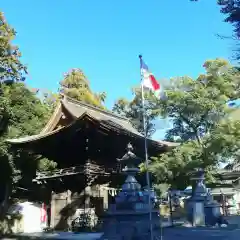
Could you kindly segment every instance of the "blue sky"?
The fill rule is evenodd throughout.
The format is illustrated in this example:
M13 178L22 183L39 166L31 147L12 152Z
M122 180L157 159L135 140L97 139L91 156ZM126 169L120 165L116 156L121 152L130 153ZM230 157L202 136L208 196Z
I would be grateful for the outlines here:
M58 83L62 78L62 74L72 68L81 68L90 80L91 86L94 92L107 91L107 106L111 107L116 99L120 97L131 98L131 87L139 83L139 64L138 53L142 54L145 61L158 79L165 79L170 77L186 75L195 77L204 71L202 65L205 60L218 57L231 58L235 43L219 39L216 34L231 36L233 28L228 24L223 22L224 17L220 12L215 0L202 0L196 3L186 0L99 0L71 0L67 1L61 0L23 0L19 1L13 0L9 0L1 2L1 8L10 24L18 31L16 42L23 54L23 61L28 65L31 78L27 80L31 86L56 91L58 87Z

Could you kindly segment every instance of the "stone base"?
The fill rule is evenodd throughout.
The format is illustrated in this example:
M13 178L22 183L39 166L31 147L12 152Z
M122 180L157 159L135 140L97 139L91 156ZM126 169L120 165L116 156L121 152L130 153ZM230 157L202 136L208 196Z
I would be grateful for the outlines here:
M153 239L156 240L161 240L159 239L168 240L203 240L201 239L208 240L239 240L240 229L222 229L200 228L191 228L178 227L174 228L165 228L161 230L154 230L153 233ZM131 235L133 236L128 235L106 236L104 235L99 239L104 240L151 240L151 238L150 233L145 233L141 235Z
M104 235L100 238L103 240L112 240L110 239L118 240L122 239L126 240L137 239L139 240L150 239L150 228L151 228L149 220L149 214L148 212L140 213L122 213L122 215L119 211L118 214L111 215L105 216L103 228ZM158 236L159 235L160 223L160 219L158 213L158 211L154 212L152 212L152 228L154 233L157 233L154 235Z
M175 228L167 228L163 230L163 240L204 240L239 240L240 229L236 228L232 229L228 228L217 228L219 229L213 228L204 227L194 228L196 227L191 228L177 227Z

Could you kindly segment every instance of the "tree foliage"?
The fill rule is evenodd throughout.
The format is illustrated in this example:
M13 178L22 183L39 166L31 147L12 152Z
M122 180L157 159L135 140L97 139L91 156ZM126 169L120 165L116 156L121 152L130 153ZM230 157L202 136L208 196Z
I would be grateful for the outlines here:
M143 113L142 102L141 89L139 88L133 88L132 91L134 98L130 101L126 100L128 99L121 98L116 101L113 107L113 112L114 112L120 115L129 119L137 130L142 133L144 133L143 122ZM146 123L146 128L147 136L149 137L154 133L156 129L155 128L154 121L159 115L157 98L150 92L145 92L145 97L144 95L145 101Z
M106 98L106 94L105 92L97 94L94 94L90 88L90 85L88 80L81 69L73 69L65 74L64 73L64 78L60 83L60 93L62 93L68 96L77 100L82 101L91 105L98 106L96 107L104 108L103 104Z
M216 124L226 113L227 107L226 102L239 97L239 72L224 60L217 59L205 62L204 66L206 70L206 74L202 74L195 80L188 77L181 77L176 79L172 79L170 85L165 90L168 97L165 101L161 101L159 105L163 115L165 115L173 119L173 128L167 132L167 139L172 140L177 137L182 141L186 141L191 139L200 140L200 136L210 131Z
M35 176L37 170L48 170L56 167L56 163L36 155L30 151L22 149L16 149L7 144L5 140L39 133L40 131L46 123L51 113L48 106L42 102L39 98L22 83L15 82L10 85L3 83L0 88L2 92L0 99L0 105L5 107L4 112L5 116L1 118L0 123L1 127L0 138L0 201L2 204L0 208L0 216L5 212L8 200L16 191L20 187L28 188L32 184L32 180Z
M216 128L212 131L209 145L210 146L210 150L215 149L216 152L221 153L221 158L224 159L228 160L229 159L233 159L234 161L239 163L240 159L240 151L239 153L240 145L240 116L239 114L238 119L233 119L231 118L224 121Z
M5 82L20 81L25 80L24 74L27 72L26 67L22 64L20 60L21 54L17 46L13 45L12 42L15 38L16 34L15 30L6 22L3 12L0 11L0 83Z
M240 137L239 132L236 130L239 125L236 121L230 124L228 117L231 111L226 103L230 100L239 98L240 73L226 61L221 59L212 60L206 61L204 65L206 73L201 75L195 80L188 77L182 77L171 80L169 85L165 90L168 99L159 101L159 108L162 114L167 117L172 119L173 127L166 133L166 139L173 141L177 139L182 144L172 151L155 158L152 163L151 169L159 182L166 181L172 185L181 188L186 185L189 180L187 173L195 168L202 168L206 170L208 180L213 181L213 174L221 161L224 161L233 155L234 150L233 146L238 146Z
M227 22L232 23L235 28L235 33L238 38L240 37L240 2L237 0L218 0L218 3L221 7L221 12L227 16L225 20Z
M233 35L235 41L236 39L237 43L237 48L235 52L236 53L234 57L238 60L240 59L240 50L238 41L240 36L240 2L237 0L218 0L218 3L221 7L221 11L225 16L226 14L225 22L227 22L233 25L234 29L234 33Z
M40 91L41 95L39 97L42 101L44 105L48 108L48 112L51 113L52 113L57 106L57 105L59 102L61 98L62 97L58 94L60 93L55 93L50 91L42 90L38 90L37 93L39 93Z
M48 109L47 106L40 101L33 92L32 92L22 83L14 83L10 85L2 84L1 87L2 93L0 101L0 104L5 103L5 112L8 112L8 116L2 119L1 124L0 146L0 165L4 163L5 167L1 166L0 171L2 171L2 174L0 174L0 178L4 178L6 180L11 180L11 178L14 178L15 170L14 168L16 161L12 162L13 158L8 145L5 143L5 139L17 138L24 136L37 134L43 127L46 123L51 113ZM18 159L17 161L23 160L26 159L26 156L22 160L21 156L22 151L18 151L15 156L14 160ZM7 167L8 171L5 171ZM5 161L1 161L2 159ZM30 153L27 154L31 155Z

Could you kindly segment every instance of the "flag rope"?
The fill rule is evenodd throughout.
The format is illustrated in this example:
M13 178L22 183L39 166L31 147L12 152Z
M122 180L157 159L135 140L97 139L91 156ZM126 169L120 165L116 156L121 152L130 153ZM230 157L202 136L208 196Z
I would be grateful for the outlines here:
M149 214L150 228L150 239L153 240L153 235L152 218L152 208L150 190L150 179L148 167L148 153L147 138L147 134L146 119L145 100L144 94L143 75L141 70L141 66L140 64L141 81L141 89L142 113L143 121L144 139L144 146L145 158L146 176L147 185L148 195ZM141 64L142 58L142 57L143 56L139 55L140 62Z

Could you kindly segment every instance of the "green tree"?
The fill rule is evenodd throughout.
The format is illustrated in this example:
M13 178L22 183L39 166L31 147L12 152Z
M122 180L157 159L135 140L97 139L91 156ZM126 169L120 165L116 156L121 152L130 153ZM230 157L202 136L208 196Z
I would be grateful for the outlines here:
M217 0L218 4L221 8L221 13L222 13L226 16L225 21L226 22L230 23L234 28L234 31L233 36L227 37L225 38L231 38L236 41L237 47L234 52L235 56L234 56L238 61L240 58L240 51L239 47L238 42L240 35L240 2L237 0Z
M144 133L143 122L143 113L142 102L141 89L138 87L132 89L132 92L134 96L132 100L128 101L127 99L121 98L116 101L114 105L112 110L116 113L129 119L133 125L139 132ZM155 128L154 121L159 115L157 98L155 97L153 93L145 91L144 97L145 99L146 124L146 128L147 136L149 137L154 133L156 129Z
M12 42L15 38L16 34L15 30L7 23L4 17L3 12L0 11L0 82L7 82L20 81L25 80L24 74L27 73L26 68L21 62L20 60L21 54L17 46L13 45Z
M38 134L41 129L42 129L46 122L50 118L51 113L36 95L29 90L23 83L15 83L12 85L6 85L2 87L3 91L3 97L9 100L9 106L12 112L10 120L10 125L8 132L8 137L19 137L29 135ZM39 121L40 118L43 121Z
M238 39L240 36L240 2L237 0L217 0L218 3L221 7L221 12L227 16L225 19L225 21L231 23L235 28L235 30L234 31Z
M103 92L96 94L96 98L97 97L99 102L102 103L104 103L106 99L107 95L106 92Z
M240 150L239 152L240 146L240 116L239 114L238 119L229 118L220 123L217 128L213 129L210 136L207 140L207 149L208 153L210 153L215 152L218 156L220 158L227 161L228 159L232 159L234 163L239 163L240 159Z
M223 118L226 114L228 109L226 103L228 101L232 99L237 99L239 96L239 89L240 77L239 72L226 61L221 59L217 59L215 60L210 60L205 62L204 66L206 70L206 74L200 75L197 80L192 79L188 77L183 77L171 80L169 87L165 89L167 95L167 99L159 103L162 114L173 119L173 128L167 132L167 139L172 140L177 137L183 142L191 139L201 141L201 135L208 133L211 129L215 127L217 122Z
M19 150L12 149L5 142L6 139L15 138L39 133L49 118L51 113L46 105L31 91L22 83L17 83L17 82L9 85L2 83L1 88L2 92L0 102L1 105L5 104L5 114L7 111L8 116L4 118L4 121L1 121L0 148L0 175L1 189L4 190L7 185L11 191L21 182L26 183L28 179L30 183L37 169L41 164L41 159L37 160L35 155L30 152L19 149ZM1 191L0 192L4 195L5 191ZM51 166L51 162L49 162L49 166ZM3 196L0 197L3 201Z
M60 100L60 95L58 93L54 93L50 91L46 91L46 90L44 91L39 91L41 92L43 96L42 100L43 104L47 107L49 112L52 113L56 107L58 103Z
M227 160L223 156L224 151L228 152L228 158L230 154L224 145L224 139L228 139L230 134L222 136L222 149L215 147L217 141L213 136L221 136L215 132L221 132L224 127L222 121L227 118L230 111L226 103L230 100L235 99L239 97L239 91L240 75L238 70L230 65L227 61L220 59L206 61L204 65L206 73L201 75L195 80L188 77L183 77L171 80L169 86L165 88L167 99L159 101L159 108L162 114L167 117L172 119L173 123L173 127L166 133L166 139L172 141L178 139L182 144L171 152L167 153L155 158L151 165L151 169L159 182L166 181L170 184L176 187L185 187L189 179L187 173L195 168L202 168L206 170L208 181L213 181L213 174L217 168L220 161ZM238 142L238 135L231 137L233 142Z
M77 100L85 102L91 105L98 106L96 107L104 108L103 104L106 98L106 93L94 94L90 88L90 86L89 82L81 69L72 69L64 75L64 79L60 83L60 93L62 93L68 96Z

